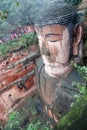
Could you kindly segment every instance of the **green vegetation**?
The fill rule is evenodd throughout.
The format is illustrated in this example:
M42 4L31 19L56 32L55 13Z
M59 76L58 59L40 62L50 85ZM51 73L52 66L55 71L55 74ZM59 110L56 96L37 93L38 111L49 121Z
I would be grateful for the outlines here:
M40 130L38 129L43 130L52 130L49 125L49 122L46 122L42 121L41 117L42 118L41 116L40 118L40 116L34 119L29 123L29 122L30 121L26 120L26 117L22 117L21 119L21 115L20 112L16 111L15 111L11 114L10 115L9 120L8 120L6 125L4 126L4 130L21 130L19 129L26 130ZM24 122L24 121L29 121L27 123L25 122L25 125ZM22 125L24 124L25 126Z
M77 87L79 90L81 95L75 95L76 100L77 99L75 103L71 104L71 108L72 107L70 111L59 121L57 126L56 130L72 130L77 129L82 130L83 127L86 127L86 123L84 122L87 122L86 113L87 115L87 67L85 66L78 66L75 62L74 64L74 68L75 66L77 70L83 78L84 80L84 84L82 84L78 83L78 84L74 82L72 84L73 87ZM75 128L74 126L75 123ZM84 116L84 120L83 118Z
M84 66L80 66L75 63L74 62L74 66L83 78L83 79L87 81L87 67L83 65Z
M73 125L73 123L74 123L80 119L83 114L83 113L87 106L87 95L83 96L82 96L79 98L71 109L69 113L68 113L59 121L57 126L57 130L69 130L67 129ZM81 123L80 126L82 125Z
M29 119L31 116L32 112L34 113L32 114L37 114L35 111L35 103L34 98L30 97L32 98L28 98L21 103L23 104L19 104L21 105L15 110L11 113L9 113L7 122L6 123L3 128L5 130L18 130L22 129L23 130L27 130L29 123Z
M34 32L27 34L20 38L16 40L13 40L7 43L1 44L0 47L0 57L4 57L10 52L18 47L22 47L22 46L26 48L30 47L30 45L36 44L38 41L36 33L32 33Z
M37 98L36 96L34 97L30 97L28 98L24 101L23 101L21 105L23 106L19 107L18 108L18 109L13 112L9 114L8 120L5 125L4 127L2 124L3 129L1 130L40 130L38 129L43 130L51 130L49 126L49 122L47 121L46 123L44 120L41 113L41 115L39 114L38 116L38 112L35 105L37 102Z
M13 113L11 113L6 124L5 124L5 126L4 125L2 130L4 129L4 130L20 130L20 127L21 129L23 128L23 130L27 130L27 123L29 123L29 117L27 117L28 115L26 116L25 112L23 116L19 111L14 111ZM24 122L26 120L26 122ZM25 123L26 123L26 126ZM26 119L27 119L27 120ZM24 125L24 126L23 126Z
M7 27L9 33L11 29L12 31L15 28L19 27L23 25L30 25L34 23L34 19L37 14L40 10L41 8L42 10L43 6L44 8L47 2L47 0L41 0L43 1L37 0L25 0L27 1L22 0L18 1L19 0L0 0L0 38L2 38L1 32L2 34L3 32L3 37L5 33L5 35L9 34L5 32L7 31L6 29ZM8 27L9 25L9 29Z
M14 129L19 126L20 122L22 119L21 117L20 119L20 116L18 112L16 111L14 111L9 117L7 124L4 129L6 130L10 130Z
M28 129L26 130L40 130L38 129L43 130L53 130L49 127L48 122L46 122L42 124L40 119L38 119L29 124Z

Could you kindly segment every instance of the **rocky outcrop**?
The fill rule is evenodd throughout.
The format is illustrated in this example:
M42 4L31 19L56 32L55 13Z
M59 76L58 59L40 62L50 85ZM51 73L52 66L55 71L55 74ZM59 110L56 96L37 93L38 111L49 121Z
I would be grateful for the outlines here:
M22 100L28 96L26 95L32 94L36 89L35 72L35 59L38 55L38 47L36 45L32 45L31 48L31 50L23 48L21 49L19 48L15 50L8 54L5 58L1 59L0 60L0 121L6 121L8 116L9 111L13 111L15 107L19 105Z

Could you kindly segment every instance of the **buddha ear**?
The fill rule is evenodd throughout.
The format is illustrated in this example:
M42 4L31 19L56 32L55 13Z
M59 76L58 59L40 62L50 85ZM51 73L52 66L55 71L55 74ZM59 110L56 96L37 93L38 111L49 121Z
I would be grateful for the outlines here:
M77 57L80 57L81 59L82 51L82 45L83 41L82 43L83 32L83 28L81 24L76 24L74 30L74 37L73 50L73 55Z

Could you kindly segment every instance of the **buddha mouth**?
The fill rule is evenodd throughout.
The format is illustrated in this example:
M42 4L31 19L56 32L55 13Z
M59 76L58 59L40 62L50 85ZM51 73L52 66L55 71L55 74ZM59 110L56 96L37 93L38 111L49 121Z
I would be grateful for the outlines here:
M56 61L55 57L51 57L43 55L42 58L43 56L43 63L44 61L45 65L54 67L58 67L67 66L65 65L69 64L67 60L65 62L59 61L58 62L58 58Z
M50 59L43 59L44 63L50 64L51 62L52 64L52 60Z
M65 65L69 64L70 61L66 56L65 59L61 57L62 58L58 57L53 57L43 56L43 59L44 63L50 64L54 64L54 65L59 67L63 66L67 66Z
M44 60L44 62L46 66L55 67L55 68L64 66L67 65L62 63L56 62L54 62L50 60Z

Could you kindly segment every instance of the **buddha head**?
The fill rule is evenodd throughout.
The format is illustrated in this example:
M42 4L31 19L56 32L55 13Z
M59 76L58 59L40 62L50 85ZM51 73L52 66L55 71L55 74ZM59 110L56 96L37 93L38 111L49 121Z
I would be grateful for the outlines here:
M83 29L81 25L76 22L78 21L77 19L78 15L77 12L74 7L70 5L63 2L57 0L57 1L52 2L44 9L39 13L35 21L36 33L37 31L38 36L40 49L43 61L45 65L45 69L48 74L53 75L67 73L65 72L72 69L70 68L72 68L70 63L72 59L77 60L79 56L81 51L80 48L82 39Z

